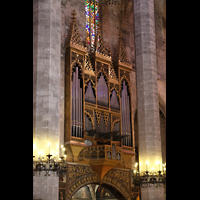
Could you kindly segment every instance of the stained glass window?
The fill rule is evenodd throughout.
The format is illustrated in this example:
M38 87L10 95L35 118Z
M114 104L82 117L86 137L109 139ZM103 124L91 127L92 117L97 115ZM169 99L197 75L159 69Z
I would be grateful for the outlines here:
M88 48L88 50L92 49L94 48L95 38L95 33L97 32L97 28L99 23L99 0L85 0L85 5L86 23L86 40Z

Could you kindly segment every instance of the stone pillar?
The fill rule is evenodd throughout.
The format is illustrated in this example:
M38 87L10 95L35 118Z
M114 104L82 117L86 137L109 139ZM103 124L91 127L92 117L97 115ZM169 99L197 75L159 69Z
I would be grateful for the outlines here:
M35 199L50 200L58 200L58 199L59 193L58 195L59 187L59 179L56 173L54 172L50 172L50 176L44 176L45 172L41 172L40 175L37 172L36 176L33 176L33 200Z
M162 163L161 140L160 131L159 108L158 96L157 75L156 48L155 37L154 7L154 0L134 0L134 12L135 28L136 62L136 69L137 91L137 98L139 139L139 165L140 171L145 171L147 167L150 172L154 167L154 171L159 171L159 161L160 163L160 168L162 171ZM144 200L164 200L164 188L152 186L147 188L141 188L141 199ZM146 162L150 163L146 165Z
M34 0L33 3L33 142L34 144L33 153L38 159L39 153L46 158L46 156L49 152L54 156L59 155L60 139L60 126L59 122L60 114L60 57L61 45L60 32L61 10L61 0ZM45 177L41 174L40 176L36 175L33 180L33 199L54 200L58 200L58 177L53 174L49 177ZM50 148L46 145L50 142ZM37 190L42 187L42 190Z

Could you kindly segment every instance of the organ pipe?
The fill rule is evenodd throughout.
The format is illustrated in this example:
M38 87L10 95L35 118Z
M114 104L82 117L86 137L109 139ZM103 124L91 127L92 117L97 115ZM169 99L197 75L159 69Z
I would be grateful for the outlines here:
M113 89L111 98L110 102L110 106L111 108L119 110L119 103L117 97L115 89L114 91Z
M130 121L131 123L130 118L130 112L129 108L130 110L129 96L128 96L127 100L128 98L128 107L129 105L127 113L129 124L128 128L128 132L130 136L128 138L129 142L129 146L131 146L131 132Z
M101 75L97 83L97 102L99 105L108 106L108 87L104 78L103 73L101 73Z
M82 89L80 85L80 79L78 77L78 67L75 67L75 72L73 72L72 89L72 104L71 109L72 107L71 118L72 122L71 123L72 127L72 131L71 135L75 137L82 137L82 117Z
M72 94L71 102L71 106L72 104L71 109L71 135L73 132L73 81L70 83L72 83L71 90L71 96ZM72 78L73 80L73 77Z
M124 88L123 92L124 90L124 110L125 118L124 131L125 135L127 135L126 128L127 130L127 122L128 124L127 119L127 104L126 99L127 101L125 90L125 81L124 83L124 87L123 85ZM125 139L125 143L127 146L127 136Z
M123 145L127 146L131 146L131 134L130 117L130 102L128 93L127 88L126 84L125 86L125 82L124 80L123 85L121 96L121 109L122 125L122 135L124 135L129 136L123 139L122 140Z
M122 89L122 120L123 118L122 123L122 135L124 135L124 125L125 121L124 112L124 93ZM125 140L126 139L123 139L123 145Z
M82 139L82 131L83 127L82 116L82 88L80 88L80 136Z
M129 98L127 94L127 92L125 97L126 99L126 122L127 120L126 127L126 135L129 135L128 128L130 126L130 122L128 118L129 109L128 98ZM126 138L127 142L127 146L129 146L129 137Z
M87 89L85 95L85 101L92 103L96 104L94 103L96 102L94 94L92 90L91 82L89 81Z
M80 137L80 81L78 78L78 89L77 87L78 91L78 130L77 137Z
M73 119L74 117L73 122L73 136L75 136L75 72L73 72Z
M75 130L75 137L77 137L77 102L78 97L77 93L78 95L77 86L77 75L76 77L77 73L75 73L75 91L76 95L75 96L75 127L76 125ZM75 70L77 69L76 67Z

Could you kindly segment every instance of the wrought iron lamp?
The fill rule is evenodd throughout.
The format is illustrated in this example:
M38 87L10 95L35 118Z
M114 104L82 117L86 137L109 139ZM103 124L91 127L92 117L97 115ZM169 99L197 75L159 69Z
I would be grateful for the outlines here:
M156 187L165 185L166 183L166 169L165 167L163 171L158 170L160 171L156 172L152 171L145 170L147 171L141 173L141 174L138 172L134 171L133 176L133 184L136 186L140 186L144 188L148 187L152 187L154 184Z
M63 159L66 157L60 157L61 161L57 161L52 158L51 160L52 155L49 154L45 156L47 156L47 160L43 160L44 158L45 157L40 158L39 156L38 161L35 161L33 160L33 176L35 176L38 171L40 176L41 171L46 171L45 176L50 176L50 171L52 171L56 172L58 176L63 176L66 172L66 161ZM33 158L34 160L35 156L33 156Z

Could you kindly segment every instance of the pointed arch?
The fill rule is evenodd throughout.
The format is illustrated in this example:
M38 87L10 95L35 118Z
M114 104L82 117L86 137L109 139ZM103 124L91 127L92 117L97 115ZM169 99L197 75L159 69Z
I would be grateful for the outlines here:
M96 102L96 96L94 88L94 83L93 81L88 79L89 80L85 82L88 83L85 88L85 101L91 103L95 104Z
M130 83L128 79L125 75L123 75L120 81L120 86L122 90L123 86L123 84L124 80L127 86L129 97L130 95Z
M89 128L94 129L94 120L92 116L91 116L89 112L85 111L85 131L89 131L86 129L91 129ZM91 123L91 127L90 125Z
M103 74L105 73L101 72L101 74L97 82L97 104L99 105L108 107L109 98L108 91L108 86L106 82L105 78Z
M110 107L113 109L115 109L119 110L120 109L119 102L119 94L117 94L117 90L114 88L112 88L111 91L110 103Z
M108 77L108 76L103 69L100 69L97 74L97 82L101 76L101 72L105 78L104 78L106 81L107 83Z
M102 185L108 188L111 187L115 189L116 191L115 195L117 194L121 196L123 198L127 200L131 199L130 195L131 191L131 174L130 170L123 169L119 169L113 168L107 172L103 178L103 181Z
M67 187L66 194L66 200L71 200L73 195L80 189L85 186L92 183L99 183L99 179L97 174L92 168L90 165L77 164L71 163L70 165L68 162L67 168L67 172L66 176L67 178L66 183Z
M74 67L77 66L81 69L81 73L83 69L83 66L77 57L73 62L72 60L71 67L73 72Z
M103 180L100 180L97 173L96 172L90 165L73 163L68 163L67 166L67 171L66 178L67 176L66 184L67 188L66 193L66 200L71 200L73 195L80 189L85 186L91 184L96 184L100 185L100 184L104 187L113 191L114 191L114 195L118 196L118 198L120 197L126 200L130 200L131 198L131 170L127 169L122 169L114 168L108 171L103 178Z
M118 121L114 121L111 128L113 129L110 131L120 131L120 120L116 120Z

